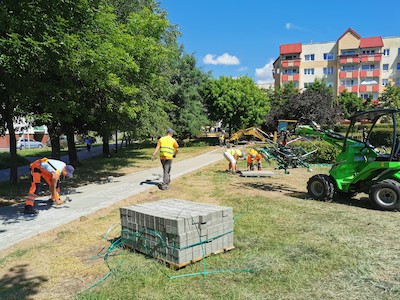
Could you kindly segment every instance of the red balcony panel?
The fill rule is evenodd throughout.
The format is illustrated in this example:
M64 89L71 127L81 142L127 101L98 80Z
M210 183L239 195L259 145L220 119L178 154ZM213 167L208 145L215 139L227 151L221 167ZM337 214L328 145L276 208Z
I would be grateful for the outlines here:
M340 86L339 88L339 92L341 93L347 88L344 86Z
M282 68L286 68L288 65L288 61L287 60L283 60L282 63Z
M367 77L367 71L363 70L361 70L360 73L360 77L363 78Z
M372 86L372 92L379 92L379 86L380 85L376 84Z
M380 62L382 57L382 54L380 53L378 53L374 55L374 61L376 62Z
M360 85L359 88L359 92L366 92L366 86L364 85Z
M288 75L287 74L283 74L282 77L282 82L287 82L288 80Z
M373 70L373 77L379 77L380 75L380 70Z
M294 82L295 81L299 81L299 74L294 74L293 77Z
M347 62L347 58L343 57L341 57L340 60L340 64L346 64Z
M351 87L351 91L354 93L357 93L358 91L358 87L359 86L355 85Z
M377 106L379 104L379 100L377 99L372 99L371 102L371 106Z
M352 78L357 78L358 76L358 72L359 71L355 70L353 71L352 72Z
M294 62L293 66L295 67L299 67L300 65L300 60L294 60Z
M340 72L339 75L340 80L341 79L346 78L346 72Z

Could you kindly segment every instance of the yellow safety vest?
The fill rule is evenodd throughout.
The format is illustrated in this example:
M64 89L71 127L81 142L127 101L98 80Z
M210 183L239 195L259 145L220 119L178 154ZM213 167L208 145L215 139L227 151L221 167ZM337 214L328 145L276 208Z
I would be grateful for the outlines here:
M232 149L228 149L227 152L234 156L235 158L235 156L238 157L242 155L242 154L241 150Z
M177 142L170 136L165 136L161 138L160 139L160 156L162 156L166 158L167 159L172 159L175 152L174 145Z

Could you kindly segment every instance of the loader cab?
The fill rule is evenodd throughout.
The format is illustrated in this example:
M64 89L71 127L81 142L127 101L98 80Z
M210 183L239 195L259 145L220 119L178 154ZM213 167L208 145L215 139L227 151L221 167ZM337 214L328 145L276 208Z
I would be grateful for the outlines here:
M354 148L350 150L359 151L370 161L397 161L400 159L399 155L400 147L400 127L398 123L400 115L400 110L392 108L388 108L386 109L377 109L359 113L354 115L350 119L350 123L343 146L343 152L349 152L349 147Z

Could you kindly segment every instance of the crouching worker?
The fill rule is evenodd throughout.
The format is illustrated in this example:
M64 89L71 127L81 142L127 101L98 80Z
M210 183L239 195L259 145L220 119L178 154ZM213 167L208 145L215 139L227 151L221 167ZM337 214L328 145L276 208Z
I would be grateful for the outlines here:
M255 167L254 166L255 162L257 162L257 167L258 171L260 171L262 170L262 166L261 161L262 157L260 153L258 153L258 151L254 149L251 149L248 154L247 159L247 166L250 171L254 171Z
M67 165L63 162L59 160L43 158L37 160L30 164L31 176L31 184L28 196L25 199L25 205L24 214L35 214L39 213L34 209L34 200L38 197L41 190L41 178L44 178L48 185L51 193L51 198L48 203L52 204L55 202L59 205L63 203L60 198L60 180L61 175L65 177L71 178L73 175L74 167L70 165Z
M238 159L243 157L244 155L244 154L241 150L235 149L229 149L223 153L224 157L228 160L229 164L228 167L230 172L234 173L238 171L237 163Z

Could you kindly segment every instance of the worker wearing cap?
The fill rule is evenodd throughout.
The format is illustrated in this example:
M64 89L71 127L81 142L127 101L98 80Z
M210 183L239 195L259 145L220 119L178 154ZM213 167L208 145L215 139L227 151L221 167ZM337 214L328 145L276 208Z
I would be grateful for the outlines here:
M262 157L260 153L256 150L255 149L251 149L248 154L247 159L247 166L250 171L254 171L254 163L257 162L257 167L260 172L262 169L261 161Z
M158 140L157 145L151 157L152 161L159 150L160 150L160 159L163 169L163 183L158 187L163 190L168 189L170 182L170 174L173 158L175 158L179 150L179 146L176 140L172 137L174 132L171 128L168 128L166 136L162 137Z
M29 214L37 214L37 212L34 208L34 201L38 196L41 190L41 177L45 180L49 186L51 194L51 198L49 201L52 205L55 201L59 205L63 203L60 198L60 183L61 175L65 177L73 177L74 167L63 162L59 160L43 158L37 160L30 164L31 176L31 185L28 196L25 199L25 206L24 213Z
M234 173L238 171L237 163L238 159L243 157L244 155L244 154L241 150L237 149L233 149L229 148L231 149L226 150L223 155L227 159L229 163L228 167L230 172Z

